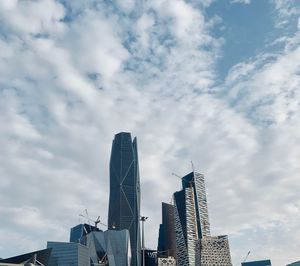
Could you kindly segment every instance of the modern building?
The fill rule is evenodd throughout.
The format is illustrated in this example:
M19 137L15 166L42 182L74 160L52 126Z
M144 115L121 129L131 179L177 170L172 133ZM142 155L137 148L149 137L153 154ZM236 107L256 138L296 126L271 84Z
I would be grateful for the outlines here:
M100 231L94 231L86 235L87 243L87 247L89 251L89 256L91 261L91 265L98 265L98 263L105 265L114 266L130 266L131 260L130 238L128 230L108 230L104 232Z
M175 224L176 242L177 256L176 254L177 265L193 266L198 265L204 266L209 265L220 266L224 266L224 261L226 261L226 266L232 265L231 262L228 240L226 236L210 237L210 227L205 186L204 175L193 171L182 178L182 190L175 192L173 196L174 200L174 216Z
M174 205L162 202L162 224L160 224L159 233L158 246L157 250L158 252L158 256L171 256L175 258L176 258L176 236L175 232L174 215Z
M193 171L182 178L182 190L174 193L174 214L176 238L177 254L177 265L195 265L196 249L196 242L204 236L210 236L210 228L208 214L207 202L205 189L204 176Z
M109 201L108 224L108 229L115 229L119 230L128 229L130 234L130 238L132 257L131 266L140 266L141 262L141 252L140 229L140 184L137 145L137 139L135 137L132 142L131 133L122 132L117 134L116 134L112 144L112 148L110 160L110 194Z
M46 265L51 266L64 266L68 265L77 266L86 266L90 265L89 251L87 247L86 246L79 243L60 242L56 242L48 241L47 244L47 248L51 248L52 249L50 259L48 264Z
M96 227L88 224L78 224L78 225L70 229L70 242L79 243L86 245L86 235L93 231L99 231L101 230Z
M165 256L167 257L159 257L157 260L157 265L160 266L176 266L176 262L175 258L170 256Z
M300 266L300 261L296 261L298 262L294 262L287 265L288 266Z
M31 262L33 265L48 265L49 260L51 252L51 249L44 249L42 250L34 251L32 252L4 259L0 259L0 265L6 266L11 265L30 265Z
M207 266L216 265L224 266L225 265L232 265L229 246L228 237L224 235L225 236L205 236L198 240L196 246L196 263L195 265Z
M145 249L145 266L157 266L157 251L155 250Z
M254 261L248 262L244 262L240 265L245 266L271 266L271 261L267 259L267 260Z

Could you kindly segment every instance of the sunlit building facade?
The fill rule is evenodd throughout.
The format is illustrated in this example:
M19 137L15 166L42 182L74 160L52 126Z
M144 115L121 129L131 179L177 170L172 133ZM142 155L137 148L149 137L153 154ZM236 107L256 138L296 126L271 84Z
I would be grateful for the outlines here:
M182 178L182 190L174 193L174 214L176 238L177 254L177 261L178 265L195 265L196 251L196 241L200 239L204 236L210 236L210 230L205 189L204 176L193 171Z

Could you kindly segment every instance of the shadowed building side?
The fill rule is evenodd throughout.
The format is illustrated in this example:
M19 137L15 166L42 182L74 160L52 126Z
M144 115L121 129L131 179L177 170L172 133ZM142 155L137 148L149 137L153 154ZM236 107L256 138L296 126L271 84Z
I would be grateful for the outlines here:
M245 266L271 266L271 261L268 259L266 260L254 261L244 262L240 265Z
M168 204L163 202L162 205L162 224L160 224L159 232L158 251L159 255L171 256L175 258L176 258L176 237L175 233L174 214L174 207L172 204Z
M47 248L47 249L40 250L16 256L4 259L0 259L0 265L23 265L26 263L35 263L31 260L38 261L44 265L48 265L49 260L51 253L51 248Z
M122 132L117 134L116 134L112 144L112 148L110 162L110 193L109 202L108 225L108 229L115 229L119 230L128 229L130 234L130 238L132 257L131 266L140 266L141 254L140 231L140 224L139 220L140 216L140 186L138 161L137 144L136 137L132 142L131 133Z

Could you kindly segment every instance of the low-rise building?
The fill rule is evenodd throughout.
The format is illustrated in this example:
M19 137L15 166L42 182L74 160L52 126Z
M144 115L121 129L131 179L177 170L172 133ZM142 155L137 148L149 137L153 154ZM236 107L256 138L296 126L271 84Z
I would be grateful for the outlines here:
M267 260L253 261L248 262L244 262L240 265L245 266L271 266L271 262L268 258Z
M217 266L223 266L225 265L230 266L232 265L229 246L228 239L229 238L225 235L221 236L205 236L201 239L197 241L196 246L196 257L195 261L197 263L194 265L208 266L212 265Z

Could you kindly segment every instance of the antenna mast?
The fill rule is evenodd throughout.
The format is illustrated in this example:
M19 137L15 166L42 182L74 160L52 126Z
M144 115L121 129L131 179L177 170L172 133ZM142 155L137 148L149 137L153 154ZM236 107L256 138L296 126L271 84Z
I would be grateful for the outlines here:
M191 161L191 165L193 173L194 171L194 165L192 159Z

